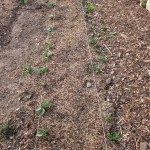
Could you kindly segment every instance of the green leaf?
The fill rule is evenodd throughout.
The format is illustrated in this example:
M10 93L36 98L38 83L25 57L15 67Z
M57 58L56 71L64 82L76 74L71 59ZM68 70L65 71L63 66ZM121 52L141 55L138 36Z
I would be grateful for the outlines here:
M56 5L53 3L49 2L47 6L50 8L54 8Z
M41 106L36 109L36 110L39 115L43 116L45 113L45 109Z
M46 73L47 71L48 73L48 67L44 67L42 68L37 70L37 73L40 75L42 75Z
M28 65L24 67L23 70L25 73L31 74L33 70L32 66L28 66Z
M53 20L54 18L55 20L55 16L54 15L50 15L49 18Z
M30 0L21 0L21 2L23 5L27 5L29 1Z
M112 141L118 142L120 140L120 136L116 133L113 133L109 135L108 138L111 142Z
M101 73L102 71L100 67L98 66L94 66L93 68L96 73Z
M86 12L88 12L88 13L94 10L95 6L95 4L93 3L88 3L86 7Z
M52 57L53 53L50 51L43 53L43 60L45 61Z
M50 102L43 102L41 105L42 108L46 109L50 107L51 106Z
M83 5L86 5L87 4L87 0L82 0Z
M48 134L48 130L38 130L36 134L37 137L41 137L49 135Z
M107 62L108 60L108 58L104 56L105 57L100 57L99 61L100 60L102 62Z
M89 40L89 44L91 45L95 45L97 42L97 38L93 38Z

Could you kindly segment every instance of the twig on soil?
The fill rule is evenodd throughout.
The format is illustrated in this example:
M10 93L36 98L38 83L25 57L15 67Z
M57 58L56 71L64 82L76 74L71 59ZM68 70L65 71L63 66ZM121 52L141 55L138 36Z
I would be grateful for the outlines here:
M105 47L112 56L112 53L108 47L108 46L104 44Z

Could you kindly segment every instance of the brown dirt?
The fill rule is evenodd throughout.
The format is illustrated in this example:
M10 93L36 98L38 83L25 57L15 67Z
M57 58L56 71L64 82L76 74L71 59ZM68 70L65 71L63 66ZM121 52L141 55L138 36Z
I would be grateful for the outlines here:
M139 7L138 1L127 1L125 0L112 2L111 0L100 1L98 0L92 1L97 4L94 11L91 15L92 17L86 20L89 38L102 35L101 27L107 25L111 31L116 31L117 35L110 38L106 38L98 41L96 46L88 48L85 21L82 8L82 1L66 0L57 0L57 6L51 9L47 7L47 0L34 0L25 7L20 5L17 0L0 0L0 71L1 86L0 91L1 100L0 103L0 123L8 122L14 130L14 135L10 139L0 138L0 149L5 150L60 150L101 150L106 149L105 144L105 138L111 133L115 132L121 135L121 139L118 143L107 141L108 150L138 150L141 142L146 142L149 144L150 131L149 96L149 84L150 70L149 66L150 53L149 36L150 26L149 13L145 10ZM24 65L31 65L35 69L47 66L49 69L48 73L40 76L34 71L31 76L22 72ZM34 110L44 101L51 101L52 106L46 113L44 117L39 117ZM48 50L46 46L47 42L55 47L52 49L54 56L48 61L42 61L42 53ZM101 66L103 73L95 75L96 80L94 81L89 50L92 52L92 61L94 65L96 64ZM36 138L35 134L38 129L47 129L49 132L49 136L41 138ZM103 114L111 114L111 121L102 120L99 110L99 101ZM98 60L100 56L107 56L109 61L101 64ZM48 33L47 29L54 24L56 28L51 36ZM57 18L53 21L47 17L55 12ZM95 47L102 50L99 55L94 52ZM106 137L104 137L102 124L105 121L105 131ZM91 82L92 86L87 88L87 82ZM94 84L96 82L97 91Z

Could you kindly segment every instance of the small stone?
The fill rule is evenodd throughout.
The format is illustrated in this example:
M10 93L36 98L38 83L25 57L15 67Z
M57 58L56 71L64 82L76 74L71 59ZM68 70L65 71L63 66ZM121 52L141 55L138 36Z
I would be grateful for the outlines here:
M92 83L91 82L87 82L87 88L88 88L92 87Z
M150 12L150 0L148 0L146 5L146 9Z
M148 150L147 146L147 142L141 142L140 145L140 150Z
M106 81L107 86L108 85L112 83L112 78L108 78Z

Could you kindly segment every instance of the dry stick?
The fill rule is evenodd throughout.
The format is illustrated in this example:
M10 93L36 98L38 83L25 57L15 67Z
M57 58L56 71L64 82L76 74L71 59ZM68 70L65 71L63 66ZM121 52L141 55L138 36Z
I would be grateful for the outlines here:
M111 51L110 50L107 45L104 44L105 47L111 55L113 55Z
M106 137L105 128L105 124L103 120L102 109L103 105L101 104L100 95L99 95L97 86L95 74L94 69L93 72L93 76L95 87L96 92L98 99L97 98L98 106L99 116L101 120L103 130L103 134L105 145L106 150L108 150L107 142ZM85 20L84 18L84 21L86 32L86 36L87 48L89 51L89 55L92 67L94 63L93 62L92 57L92 53L90 49L89 40L88 33L87 24ZM83 19L84 17L84 8L82 4L82 0L81 2L81 6L83 13L82 12Z
M44 118L40 116L38 119L37 127L37 131L38 130L40 123L40 118L42 120ZM37 141L38 137L36 137L35 142L34 150L37 150ZM53 14L55 18L56 11L56 8L54 7ZM53 19L52 24L54 28L55 23L55 21L54 23L55 19ZM55 6L57 4L57 0L55 0ZM41 102L43 98L41 96Z

